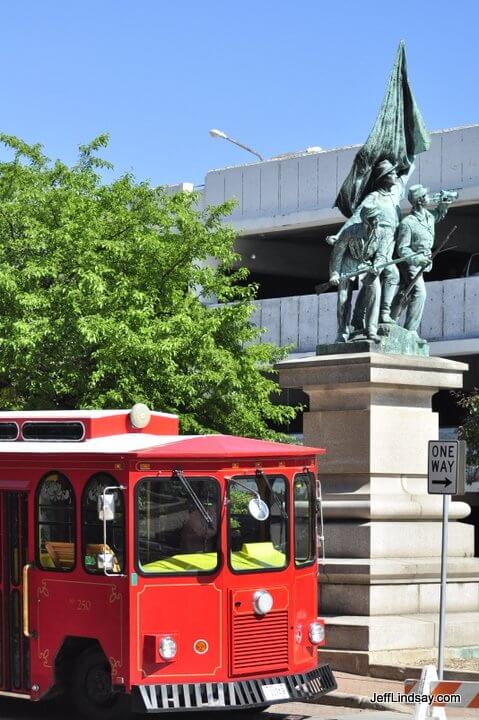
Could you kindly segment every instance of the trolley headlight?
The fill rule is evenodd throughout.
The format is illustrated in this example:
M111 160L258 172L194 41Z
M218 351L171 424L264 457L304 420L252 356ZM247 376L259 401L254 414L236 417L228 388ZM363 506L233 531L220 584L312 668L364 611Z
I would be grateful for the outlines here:
M267 614L271 610L273 606L273 599L271 595L268 591L264 590L259 590L254 593L253 598L253 607L256 614L263 615Z
M173 659L176 655L177 651L177 645L174 639L169 636L161 638L159 645L159 653L164 660L169 660Z
M312 644L319 644L323 642L325 638L325 629L323 624L319 622L312 622L309 627L309 638Z

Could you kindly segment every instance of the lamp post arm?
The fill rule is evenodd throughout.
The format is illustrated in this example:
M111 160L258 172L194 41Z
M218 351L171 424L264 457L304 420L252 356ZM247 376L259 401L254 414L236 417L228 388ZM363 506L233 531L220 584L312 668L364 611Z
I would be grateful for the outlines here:
M233 139L228 136L227 135L225 139L229 140L230 142L253 154L258 157L261 161L264 161L265 159L260 153L253 149Z

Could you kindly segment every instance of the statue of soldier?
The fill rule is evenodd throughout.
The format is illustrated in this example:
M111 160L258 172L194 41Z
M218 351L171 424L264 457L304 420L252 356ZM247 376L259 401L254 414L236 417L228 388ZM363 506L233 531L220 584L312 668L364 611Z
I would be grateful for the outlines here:
M430 212L426 207L428 200L428 189L420 184L409 187L408 199L412 207L411 212L399 223L396 242L396 251L398 256L407 260L402 265L403 282L407 285L423 270L428 273L432 268L431 255L435 234L435 224L444 218L451 202L447 200L440 200L436 208ZM408 330L417 332L422 318L426 297L425 281L421 272L416 282L409 297L406 313L406 319L404 327ZM406 257L418 252L422 254L416 256L408 261Z
M384 233L381 228L382 215L378 206L363 203L360 212L360 223L351 224L343 230L332 251L330 262L330 284L338 286L337 303L338 332L336 342L347 342L350 337L351 329L350 325L351 315L352 295L355 277L342 277L356 272L362 283L361 292L361 309L359 314L361 318L361 330L364 323L364 333L367 338L377 341L380 339L377 332L381 294L381 288L379 279L380 265L386 261L384 238Z
M414 169L414 163L410 166L407 172L400 175L396 172L397 166L387 159L376 162L371 175L371 190L357 208L352 216L342 227L337 236L331 236L326 240L331 244L340 241L343 235L352 224L359 222L361 210L364 205L376 205L381 213L380 226L383 236L385 262L390 261L393 256L395 245L395 235L400 219L400 204L405 194L407 181ZM395 323L390 314L392 302L399 286L400 278L398 268L394 265L390 265L382 271L380 279L382 286L379 321L385 323Z

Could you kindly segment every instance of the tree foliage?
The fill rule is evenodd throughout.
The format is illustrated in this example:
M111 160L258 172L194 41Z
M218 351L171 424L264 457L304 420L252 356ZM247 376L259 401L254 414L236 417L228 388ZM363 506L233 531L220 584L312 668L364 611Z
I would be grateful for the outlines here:
M479 392L476 388L472 393L468 394L457 393L456 397L458 404L468 413L463 424L459 429L459 438L467 442L467 456L468 464L479 469Z
M157 410L180 413L183 432L227 432L260 437L276 437L271 427L280 425L295 416L296 409L271 402L280 389L268 370L285 352L268 344L257 344L258 331L250 323L255 287L245 284L246 269L235 269L234 232L220 221L232 210L229 204L197 211L198 197L195 193L169 194L127 174L111 182L104 181L106 164L96 153L108 143L105 135L80 148L78 161L72 166L45 157L40 146L30 146L15 137L0 135L8 159L0 163L0 406L6 409L53 409L127 407L141 400ZM219 304L209 307L201 299L215 295Z

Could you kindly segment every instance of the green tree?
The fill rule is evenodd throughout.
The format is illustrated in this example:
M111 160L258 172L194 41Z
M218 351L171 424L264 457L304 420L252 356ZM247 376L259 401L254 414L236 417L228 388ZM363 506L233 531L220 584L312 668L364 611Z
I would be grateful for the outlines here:
M157 410L180 413L183 432L226 432L261 437L279 437L272 429L293 418L297 410L271 401L280 389L269 371L274 362L284 356L284 351L267 344L254 343L259 333L250 323L255 286L245 284L246 269L235 269L234 232L220 221L232 210L229 204L197 211L197 194L183 193L171 195L127 174L111 182L104 181L109 164L97 157L96 151L108 144L106 135L81 148L78 161L72 167L45 158L40 145L30 146L15 137L0 135L8 159L0 163L0 406L6 409L52 409L126 407L141 400ZM200 297L215 296L221 305L206 306ZM216 265L207 262L213 256Z
M467 442L467 458L468 464L479 470L479 393L476 388L472 393L467 394L459 393L455 393L458 404L467 412L463 425L459 428L459 438Z

